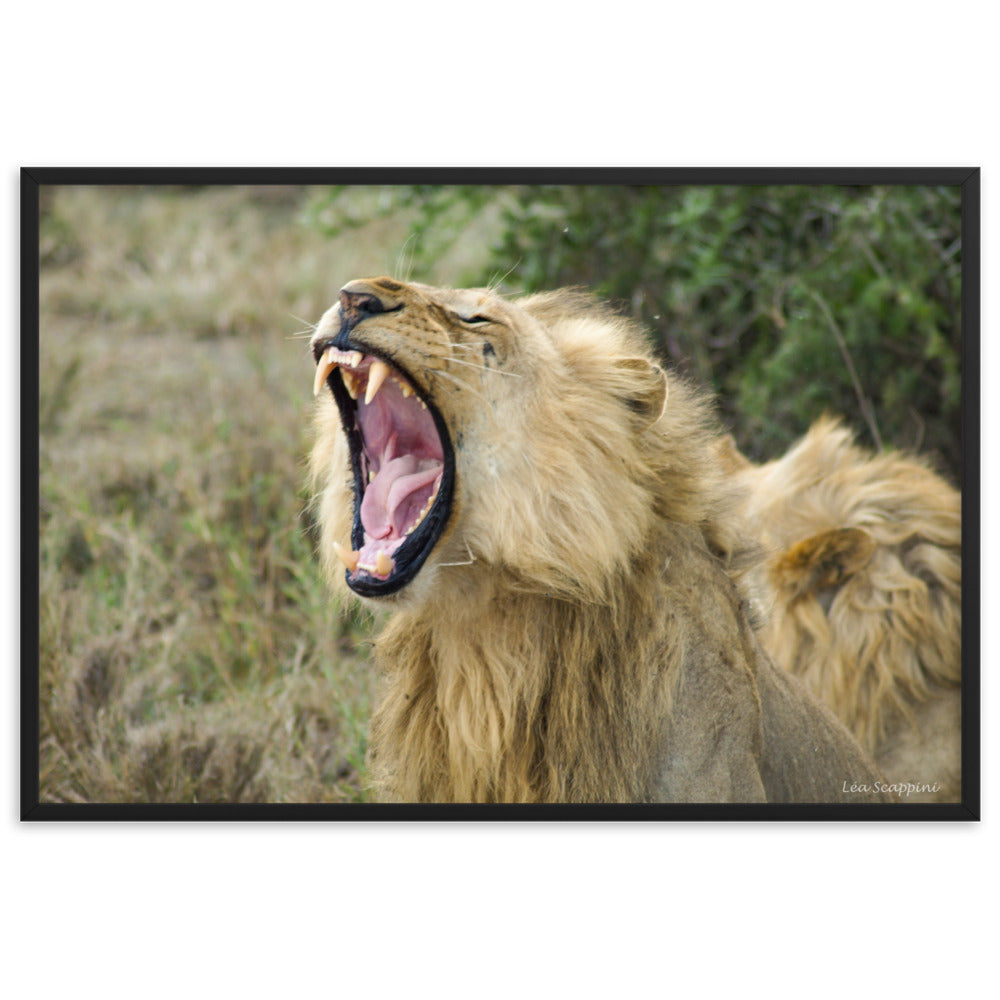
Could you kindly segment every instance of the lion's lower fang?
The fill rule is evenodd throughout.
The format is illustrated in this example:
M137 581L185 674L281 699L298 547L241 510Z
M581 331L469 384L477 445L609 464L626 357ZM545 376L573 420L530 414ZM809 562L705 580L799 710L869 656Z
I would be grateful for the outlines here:
M359 552L350 550L336 542L333 542L333 546L334 552L338 558L350 572L354 572L358 568Z

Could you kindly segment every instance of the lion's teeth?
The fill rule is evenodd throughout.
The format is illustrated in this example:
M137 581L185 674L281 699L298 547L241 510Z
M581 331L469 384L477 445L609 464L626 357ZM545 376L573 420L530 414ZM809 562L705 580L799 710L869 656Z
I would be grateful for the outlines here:
M414 391L412 387L406 382L400 382L401 387L401 391L404 398L407 398L412 395Z
M377 556L374 564L365 562L358 562L357 567L366 572L386 577L390 575L395 566L394 560L386 552L379 552Z
M428 514L436 499L436 492L429 497L423 508L418 514L412 525L404 532L407 536L416 529Z
M352 399L356 400L358 397L358 385L356 375L341 367L341 375L345 386Z
M359 552L350 550L336 542L333 542L333 548L335 553L340 560L350 572L354 572L358 568Z
M364 355L359 351L355 351L351 353L351 362L352 367L358 367L363 359Z
M390 372L388 365L383 361L376 359L372 364L369 373L369 378L365 396L365 403L370 404L375 397Z
M314 381L314 396L318 395L323 385L326 381L329 375L337 366L337 361L332 358L333 350L332 348L326 351L322 356L318 364Z

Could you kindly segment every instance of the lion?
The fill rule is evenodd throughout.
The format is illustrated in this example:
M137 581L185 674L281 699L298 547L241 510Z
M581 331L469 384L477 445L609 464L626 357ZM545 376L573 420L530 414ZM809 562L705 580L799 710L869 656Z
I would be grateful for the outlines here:
M755 585L769 613L759 637L775 663L801 678L843 721L875 759L890 783L908 786L907 801L961 801L961 495L919 457L891 452L873 454L860 448L842 422L828 416L819 420L783 458L761 465L751 464L728 438L719 443L723 462L742 487L740 512L769 555L756 573Z
M586 294L562 290L510 300L489 289L444 289L379 277L349 281L314 330L316 438L310 461L321 562L333 584L390 613L373 652L382 686L370 726L369 771L378 799L409 802L865 802L894 800L878 769L834 714L763 653L738 586L747 558L732 517L733 491L712 443L718 434L708 401L650 357L640 330Z

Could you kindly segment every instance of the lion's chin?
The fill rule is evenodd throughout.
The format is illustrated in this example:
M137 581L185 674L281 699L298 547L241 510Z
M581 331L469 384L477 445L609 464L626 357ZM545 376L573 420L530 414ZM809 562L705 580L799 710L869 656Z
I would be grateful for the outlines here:
M328 385L338 406L349 445L353 475L355 513L350 547L334 542L334 551L345 567L347 585L360 596L378 598L395 593L412 581L441 537L451 511L455 462L445 422L436 408L423 398L408 375L361 344L348 344L346 349L329 345L317 352L316 392Z

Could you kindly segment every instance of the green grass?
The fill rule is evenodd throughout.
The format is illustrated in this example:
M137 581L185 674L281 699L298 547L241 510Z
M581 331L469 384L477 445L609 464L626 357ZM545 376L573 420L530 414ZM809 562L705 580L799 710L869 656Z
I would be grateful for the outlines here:
M67 187L43 191L41 236L40 525L40 799L47 802L335 802L367 799L364 758L375 679L368 658L372 621L353 609L341 614L319 576L303 490L304 464L310 441L312 363L301 331L323 313L347 278L391 270L407 232L386 222L341 241L324 238L299 221L308 190L233 188L184 190Z

